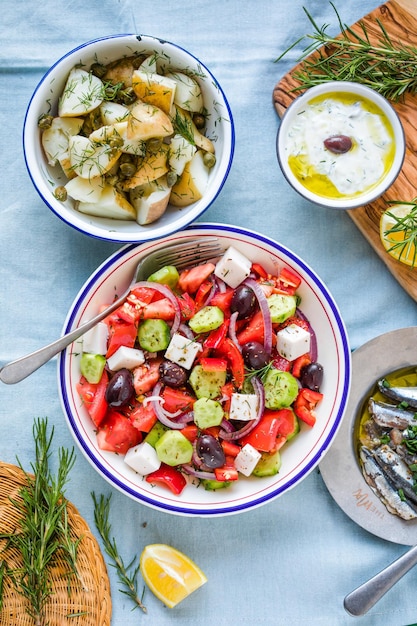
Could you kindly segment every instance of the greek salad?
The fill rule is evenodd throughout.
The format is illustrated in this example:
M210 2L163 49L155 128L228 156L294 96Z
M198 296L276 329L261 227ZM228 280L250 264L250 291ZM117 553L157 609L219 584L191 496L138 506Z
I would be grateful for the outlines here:
M243 477L273 476L280 471L282 448L300 431L300 421L313 428L316 420L315 408L322 399L323 368L317 360L317 344L314 330L300 309L299 289L302 279L285 266L272 276L259 264L253 262L231 245L220 259L194 266L180 272L173 266L166 266L134 285L122 306L84 335L80 360L81 375L76 389L96 429L98 448L124 456L126 463L148 483L164 485L178 496L190 480L199 480L207 490L224 489Z

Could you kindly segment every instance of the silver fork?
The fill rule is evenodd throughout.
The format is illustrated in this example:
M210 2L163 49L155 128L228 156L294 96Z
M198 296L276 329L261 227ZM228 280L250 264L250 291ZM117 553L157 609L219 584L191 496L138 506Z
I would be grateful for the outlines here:
M155 271L166 265L174 265L180 270L215 258L221 255L224 251L216 237L206 237L206 238L186 240L179 243L170 245L151 253L139 261L131 283L125 293L99 314L78 328L66 334L52 343L38 350L9 363L0 368L0 380L7 384L13 384L19 382L31 374L105 318L112 312L122 305L129 293L132 285L141 280L145 280Z

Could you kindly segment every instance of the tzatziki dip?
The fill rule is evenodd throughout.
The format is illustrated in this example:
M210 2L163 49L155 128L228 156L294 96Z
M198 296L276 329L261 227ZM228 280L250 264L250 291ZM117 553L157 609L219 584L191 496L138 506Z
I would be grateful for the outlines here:
M321 196L336 198L353 197L369 190L378 184L388 171L393 163L395 152L394 134L390 122L380 108L367 99L354 94L347 93L339 94L335 93L321 95L309 101L299 112L290 126L285 137L285 150L289 165L294 175L304 187Z

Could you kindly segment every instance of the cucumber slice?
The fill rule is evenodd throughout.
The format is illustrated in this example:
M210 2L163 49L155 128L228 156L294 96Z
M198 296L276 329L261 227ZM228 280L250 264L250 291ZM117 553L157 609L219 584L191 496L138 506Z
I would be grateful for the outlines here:
M220 425L224 415L223 409L220 403L212 399L205 397L196 400L193 406L194 418L195 424L201 429L209 428L211 427Z
M208 332L216 329L224 322L224 313L219 307L207 305L198 311L189 321L189 325L193 332L197 334Z
M261 477L272 476L278 474L281 466L281 456L279 451L272 453L268 453L264 452L261 457L252 473L255 477Z
M286 371L282 371L275 368L268 369L268 371L264 379L265 401L265 407L272 409L279 409L289 407L296 398L299 390L297 379L290 373Z
M170 342L170 329L167 323L161 319L146 319L140 325L138 331L138 340L141 348L149 352L158 352L166 349Z
M95 384L99 383L103 373L106 363L106 358L102 355L99 354L83 353L81 357L80 368L82 376L91 384Z
M155 448L156 441L157 442L168 429L169 428L158 421L147 434L143 441L148 443Z
M288 318L295 315L297 303L297 296L279 294L273 294L267 298L268 305L270 312L272 323L282 323Z
M203 479L201 482L206 490L211 491L212 491L229 487L231 485L231 481L219 481L207 479Z
M170 266L165 266L155 272L149 276L147 280L150 282L154 282L167 285L172 289L176 288L179 278L179 274L175 266L169 265Z
M227 371L205 371L202 366L198 364L192 370L189 378L189 382L197 398L209 398L213 399L221 395L221 389L226 381Z
M155 444L155 450L160 461L171 466L175 466L190 463L193 453L193 448L192 444L182 433L177 430L167 430Z

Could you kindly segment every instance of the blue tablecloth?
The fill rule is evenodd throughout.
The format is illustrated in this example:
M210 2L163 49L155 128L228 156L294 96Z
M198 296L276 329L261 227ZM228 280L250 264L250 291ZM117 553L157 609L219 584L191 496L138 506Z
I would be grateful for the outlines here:
M69 306L91 272L119 246L91 239L66 226L45 207L31 183L24 164L21 135L24 115L32 93L46 69L66 52L85 41L113 33L133 32L157 35L189 49L212 69L228 96L236 124L236 150L232 170L222 193L202 219L246 226L274 237L304 258L326 282L342 311L353 349L383 332L416 324L416 304L398 284L345 213L318 208L304 201L290 189L277 166L275 139L279 121L272 104L272 89L301 54L301 45L277 64L273 61L297 38L312 31L300 0L210 0L177 0L131 0L51 1L3 0L1 14L0 80L1 160L0 245L0 363L6 362L38 348L58 337ZM343 609L344 596L407 549L373 536L354 524L335 504L317 470L288 494L250 513L213 520L176 517L141 506L115 491L96 473L79 451L66 493L95 531L90 492L112 494L111 523L121 552L127 560L153 542L169 543L191 556L207 574L209 583L173 610L166 609L149 591L145 597L149 615L132 612L128 599L121 593L114 569L110 568L114 626L140 624L195 626L258 625L333 626L354 623L379 626L403 626L417 621L416 595L417 571L412 571L363 618L352 618ZM14 464L17 456L28 470L34 454L32 432L33 418L46 416L55 428L55 446L73 446L57 395L55 360L21 383L0 388L0 459ZM350 24L377 7L376 0L335 1L343 21ZM329 32L339 32L334 12L329 2L310 0L304 3L319 25L330 23Z

